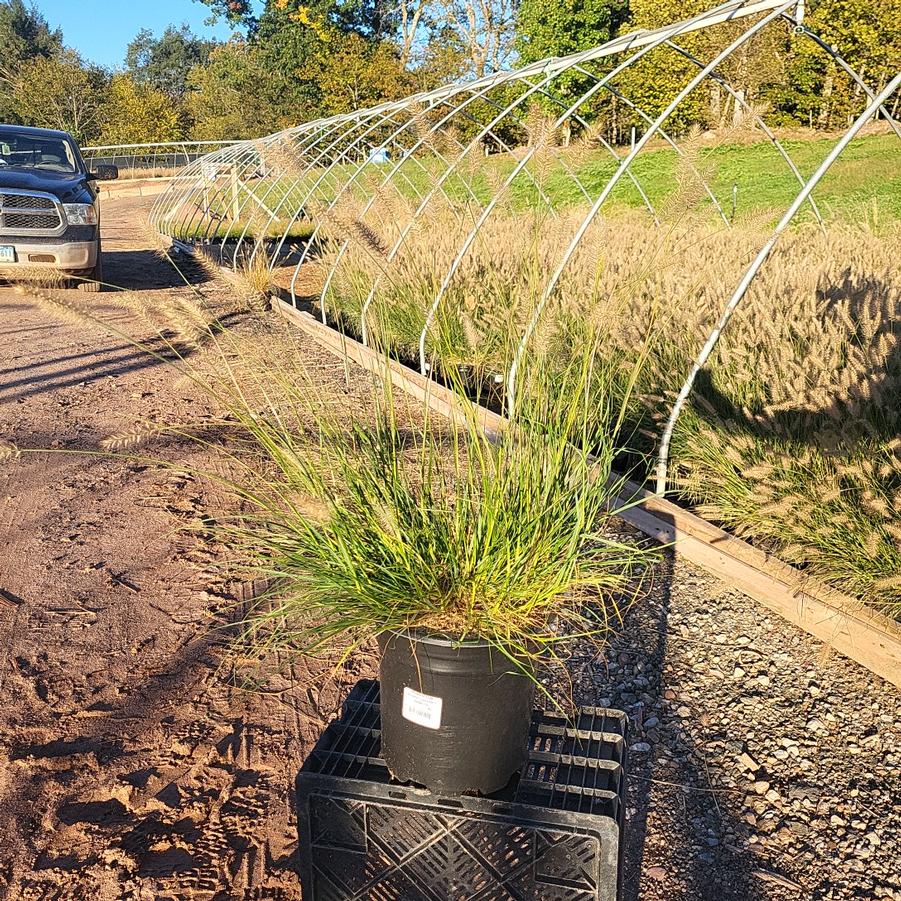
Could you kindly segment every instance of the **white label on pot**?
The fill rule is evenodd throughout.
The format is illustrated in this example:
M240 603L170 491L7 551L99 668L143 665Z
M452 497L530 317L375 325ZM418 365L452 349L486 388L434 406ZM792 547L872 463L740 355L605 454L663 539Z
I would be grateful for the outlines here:
M405 687L403 693L402 716L406 719L421 726L432 729L440 729L443 700L442 698L421 693L409 687Z

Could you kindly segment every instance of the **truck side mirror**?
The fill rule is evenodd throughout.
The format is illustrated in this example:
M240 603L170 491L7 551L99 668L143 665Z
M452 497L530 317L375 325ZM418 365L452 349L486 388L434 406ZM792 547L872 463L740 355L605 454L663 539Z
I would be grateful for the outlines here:
M118 179L119 175L119 171L116 165L98 165L95 170L89 173L89 178L102 181L109 181Z

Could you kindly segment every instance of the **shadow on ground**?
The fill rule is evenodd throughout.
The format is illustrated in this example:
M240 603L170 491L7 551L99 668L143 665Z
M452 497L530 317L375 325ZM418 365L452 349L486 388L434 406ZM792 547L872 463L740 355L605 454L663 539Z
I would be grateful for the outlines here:
M162 256L152 249L137 249L133 250L104 250L104 281L119 288L131 291L151 291L184 288L186 284L202 284L210 280L209 274L188 257L180 256L176 263Z
M633 732L630 745L622 901L643 901L647 898L683 897L705 901L761 901L769 897L756 874L763 868L773 876L781 876L779 860L765 860L734 839L748 831L741 814L744 793L722 788L714 754L708 758L705 745L714 741L730 743L732 738L706 723L706 717L682 705L677 686L668 684L667 667L680 670L678 647L671 646L669 620L673 596L674 552L668 548L651 584L624 617L623 627L612 643L606 657L607 673L597 684L599 694L628 713Z

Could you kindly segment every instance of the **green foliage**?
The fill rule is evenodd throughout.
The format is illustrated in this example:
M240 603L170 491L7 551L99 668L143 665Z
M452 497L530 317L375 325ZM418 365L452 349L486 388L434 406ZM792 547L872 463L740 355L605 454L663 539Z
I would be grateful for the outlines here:
M547 58L563 56L590 49L608 41L618 33L628 15L628 0L523 0L518 9L516 48L521 62L528 63ZM570 104L589 90L594 82L588 76L575 73L568 73L554 81L553 92L560 101L556 103L542 97L537 101L556 118ZM579 108L578 115L587 120L596 119L600 108L609 100L608 95L603 94ZM598 66L590 66L597 71Z
M0 121L18 121L17 111L13 96L14 84L23 64L38 57L48 58L62 51L62 33L57 29L53 31L35 7L27 7L22 0L3 0L0 4Z
M21 66L14 82L13 97L19 117L28 124L68 131L83 144L97 137L102 126L104 97L107 81L105 73L98 68L85 65L74 51L66 50L52 57L38 56Z
M192 137L209 139L259 136L316 116L346 112L402 95L413 89L414 81L401 64L394 43L362 35L344 24L345 8L327 4L317 8L287 0L267 7L248 41L233 40L213 50L206 66L197 66L190 72L187 108L194 123Z
M324 50L323 44L331 29L328 9L307 6L295 0L268 4L252 36L250 46L259 67L265 74L264 83L261 87L266 106L281 115L286 125L313 118L320 113L322 92L318 82L317 64ZM304 110L303 116L298 115L298 110Z
M652 51L624 72L619 82L625 95L651 116L656 116L664 110L682 88L698 71L697 67L674 50L664 47ZM645 29L649 30L695 15L710 5L703 0L630 0L631 17L626 30ZM697 90L682 103L666 124L666 131L678 133L695 124L710 125L706 88ZM679 38L679 44L691 52L703 55L704 35L690 34ZM640 134L648 125L631 111L625 109L620 113L624 122L637 127Z
M169 26L158 39L149 29L142 29L128 45L125 61L126 70L137 84L149 86L168 95L173 100L182 100L187 89L188 77L192 67L206 65L215 42L200 39L192 33L186 24L178 28Z
M858 0L821 0L813 9L806 23L829 44L835 46L850 65L858 70L872 87L880 87L895 73L901 70L901 2L897 0L875 0L869 3ZM861 93L850 77L834 63L830 55L805 38L793 37L789 61L784 80L773 88L774 103L784 116L812 127L835 129L846 126L861 110Z
M347 34L334 30L324 42L317 56L318 85L321 92L321 103L324 110L331 114L345 113L404 95L410 89L412 80L401 65L395 47L387 41L376 42L368 41L356 34Z
M321 19L328 24L378 39L387 35L391 27L393 16L391 7L378 0L312 0L306 4L295 0L265 0L262 11L258 16L251 0L200 0L212 10L213 18L223 17L232 24L246 27L252 33L260 29L264 31L274 28L275 24L285 13L290 14L302 11L302 15Z
M588 49L606 42L616 35L628 14L628 0L529 0L522 0L517 14L517 51L522 62L528 63L549 57L562 56Z
M259 10L246 0L204 0L214 13L246 28L247 36L218 46L194 36L186 26L167 28L158 38L145 28L130 42L124 65L134 84L167 94L175 108L178 128L162 105L159 127L129 126L113 111L123 100L103 96L116 84L63 48L62 35L22 0L0 0L0 119L70 125L90 140L99 133L99 106L108 112L108 133L189 134L196 138L229 139L256 137L318 117L344 112L444 84L474 70L489 69L509 50L512 12L516 6L516 51L522 64L588 49L632 29L650 29L694 15L709 5L703 0L527 0L489 0L484 7L472 0L407 0L391 7L377 0L266 0ZM718 69L748 106L769 112L771 124L835 130L846 125L861 108L863 93L823 50L779 20L742 47ZM901 0L810 0L807 23L833 45L876 87L901 68ZM659 47L618 76L613 85L649 116L657 116L699 71L697 65L670 47ZM708 78L693 91L666 123L667 132L677 135L695 126L720 129L740 125L750 114L726 89ZM607 91L600 91L581 106L560 132L565 142L590 130L618 145L627 143L632 125L642 132L648 124L640 114ZM532 101L555 116L593 85L592 76L570 72L554 80L551 97L537 94ZM682 36L678 43L699 59L708 60L746 27L745 21ZM506 84L490 97L470 105L454 125L465 140L495 116L493 103L507 104L520 89ZM490 148L514 147L528 138L527 129L511 116L484 143ZM586 64L596 78L608 71L613 59ZM157 101L147 94L128 100L150 110ZM36 84L36 74L61 76L53 86ZM88 87L96 96L77 96Z
M148 84L137 83L129 74L119 74L112 77L104 104L102 142L108 144L150 143L177 140L184 136L179 114L170 96Z
M252 26L256 20L252 0L202 0L212 11L211 19L216 20L221 16L233 25L246 26Z
M744 46L720 68L722 75L751 104L771 110L775 122L829 129L845 127L862 109L862 94L851 79L809 38L794 34L786 22L776 22ZM805 23L838 51L873 87L881 87L890 76L901 69L901 0L811 0ZM699 70L695 65L674 51L665 48L655 51L624 74L622 82L626 94L652 114L658 113ZM697 88L667 125L677 132L690 126L721 127L739 115L733 100L714 83L708 81ZM708 6L703 0L631 0L630 28L652 28L695 15ZM679 37L679 44L705 61L739 34L739 24Z
M230 140L257 136L275 131L278 126L278 113L267 96L264 87L267 76L254 49L245 41L234 39L212 50L208 65L195 67L189 74L189 92L186 99L186 107L193 124L190 136L198 140Z
M464 76L468 65L466 50L458 34L452 29L446 26L441 26L433 31L431 39L427 42L418 64L412 73L416 80L418 90L428 90L458 81Z

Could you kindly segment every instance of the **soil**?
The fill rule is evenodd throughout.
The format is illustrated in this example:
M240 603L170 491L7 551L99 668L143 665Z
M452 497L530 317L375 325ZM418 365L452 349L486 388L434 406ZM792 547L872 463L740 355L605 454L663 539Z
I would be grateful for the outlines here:
M102 437L129 429L137 418L203 416L205 400L168 367L126 343L78 322L61 322L28 296L0 286L0 439L57 453L27 454L0 469L0 899L205 899L295 899L300 896L293 780L305 756L353 682L373 673L370 659L335 673L326 661L274 660L253 685L238 679L220 637L254 594L254 584L234 585L221 575L228 551L185 528L229 503L210 482L124 458L58 453L93 448ZM897 691L857 665L823 652L822 645L677 557L665 561L603 658L587 654L572 661L577 702L625 708L631 725L624 901L776 901L780 899L901 899L901 813L896 804L901 777L901 702ZM150 201L138 197L104 202L107 279L140 297L163 299L225 293L228 288L193 270L188 288L169 263L154 254L141 226ZM298 335L297 342L322 387L354 412L365 405L365 377ZM130 331L137 325L112 295L79 296L70 295ZM208 463L198 445L170 441L165 454L197 468Z
M230 593L209 570L210 559L224 554L181 528L224 501L207 482L121 459L59 454L24 455L0 470L0 899L297 898L296 831L291 786L299 765L340 701L342 684L360 677L352 670L333 678L327 665L294 661L252 691L236 686L215 629L235 617L254 586ZM131 427L136 417L196 416L204 403L165 366L117 337L104 336L89 325L63 323L25 296L0 285L0 438L31 448L94 449L100 439ZM193 295L173 267L151 250L141 224L149 202L133 197L104 203L106 280L147 298ZM65 295L132 334L137 326L107 292L90 298L66 290ZM344 368L312 347L308 358L323 361L322 379L344 392ZM202 470L204 461L195 445L171 443L165 453ZM223 285L199 284L204 293L227 290Z

